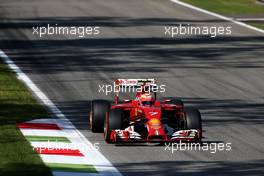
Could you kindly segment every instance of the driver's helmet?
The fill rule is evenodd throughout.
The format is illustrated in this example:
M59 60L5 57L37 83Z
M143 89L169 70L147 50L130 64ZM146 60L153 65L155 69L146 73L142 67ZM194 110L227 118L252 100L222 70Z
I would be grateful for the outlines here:
M154 99L150 93L143 93L139 96L140 102L141 100L142 105L146 106L150 106L154 104Z

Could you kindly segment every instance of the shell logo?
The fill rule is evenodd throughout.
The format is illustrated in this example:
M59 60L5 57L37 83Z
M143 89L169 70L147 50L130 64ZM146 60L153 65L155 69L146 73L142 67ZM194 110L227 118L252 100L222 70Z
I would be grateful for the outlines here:
M149 123L151 125L161 125L161 121L159 119L155 118L154 118L150 120Z

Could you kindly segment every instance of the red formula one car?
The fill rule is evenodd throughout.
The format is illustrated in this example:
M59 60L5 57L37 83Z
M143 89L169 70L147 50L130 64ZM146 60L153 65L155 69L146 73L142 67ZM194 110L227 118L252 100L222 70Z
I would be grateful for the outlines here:
M119 79L115 81L115 85L117 94L115 96L115 102L112 106L109 101L103 100L93 100L91 104L90 117L90 126L92 132L104 132L104 138L107 143L138 142L176 142L180 141L191 142L201 142L202 136L202 131L201 116L199 111L195 109L189 109L185 108L181 100L177 99L167 100L161 102L156 99L156 92L153 92L153 87L157 86L154 79ZM124 99L121 103L119 95L120 91L132 87L137 89L135 99Z

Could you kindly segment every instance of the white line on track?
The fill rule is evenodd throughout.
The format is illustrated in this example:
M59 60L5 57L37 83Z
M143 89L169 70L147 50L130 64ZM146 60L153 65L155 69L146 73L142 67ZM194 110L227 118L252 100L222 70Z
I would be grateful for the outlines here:
M212 12L209 11L192 5L182 2L178 0L170 0L170 1L175 3L192 9L209 15L217 17L224 20L232 22L239 25L253 30L256 31L263 33L264 33L264 30L260 29L244 23L242 22L236 21L236 20L219 14Z
M103 175L120 176L122 175L97 149L95 149L90 141L86 139L84 135L78 130L76 128L57 107L33 82L12 60L1 50L0 51L0 57L17 76L17 78L21 80L28 87L30 91L32 91L34 95L38 97L45 106L58 118L64 121L64 123L65 127L70 128L71 133L74 137L75 136L77 135L79 140L83 142L87 147L89 149L90 155L92 158L94 163L92 163L97 170ZM106 168L102 169L102 167L103 166Z
M239 21L260 21L258 22L264 21L264 18L233 18L234 20Z

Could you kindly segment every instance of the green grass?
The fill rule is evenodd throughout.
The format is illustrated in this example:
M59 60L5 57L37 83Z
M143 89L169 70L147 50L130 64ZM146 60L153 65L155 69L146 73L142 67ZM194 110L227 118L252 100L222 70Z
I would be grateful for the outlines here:
M49 168L45 165L36 152L32 150L32 148L29 143L22 134L16 127L17 123L23 122L37 118L48 118L48 115L44 108L35 100L31 94L25 87L22 83L18 81L14 74L9 71L5 65L0 62L0 176L50 176L51 172Z
M28 141L35 142L58 142L71 143L69 139L65 137L59 137L43 136L25 136Z
M236 15L240 15L245 16L254 17L254 15L264 14L264 5L257 4L255 0L180 0L182 1L193 5L216 13L229 16ZM262 23L253 23L249 22L247 23L251 25L259 28L264 29L264 24Z
M260 5L256 3L256 0L182 0L182 1L208 10L211 11L221 14L228 15L236 15L240 14L245 15L264 14L264 5Z
M50 163L46 165L52 169L52 170L56 171L73 172L83 172L94 173L98 173L96 169L95 170L94 166L90 165L76 164L64 164L54 163Z
M256 27L263 29L264 29L264 23L256 23L250 22L249 24Z

